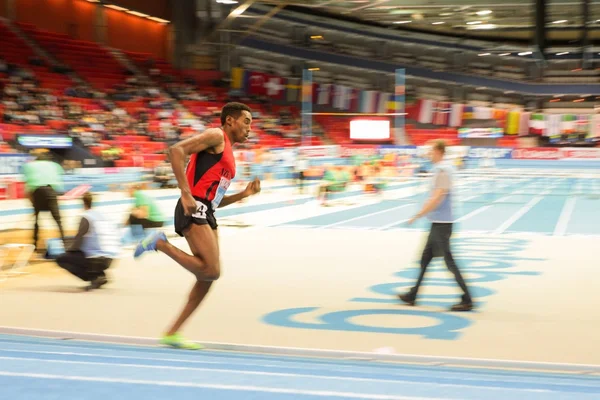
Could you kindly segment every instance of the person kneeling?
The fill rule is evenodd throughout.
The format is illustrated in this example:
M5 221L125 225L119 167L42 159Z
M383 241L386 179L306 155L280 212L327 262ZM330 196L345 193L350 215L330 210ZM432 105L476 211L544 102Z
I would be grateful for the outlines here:
M115 235L116 229L102 214L92 209L93 198L90 192L83 194L84 211L79 226L77 234L71 243L66 252L57 257L56 261L59 266L84 281L91 282L86 291L99 288L108 282L105 272L110 266L119 252L118 243L119 237Z

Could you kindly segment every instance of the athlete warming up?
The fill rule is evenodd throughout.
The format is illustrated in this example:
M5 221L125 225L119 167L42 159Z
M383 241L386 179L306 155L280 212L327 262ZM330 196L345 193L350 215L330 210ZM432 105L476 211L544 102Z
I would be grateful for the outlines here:
M154 233L145 238L136 248L134 258L148 251L161 251L193 274L197 280L181 313L173 325L160 340L161 344L184 349L200 349L201 345L184 340L178 332L184 323L198 307L220 275L220 258L216 219L214 213L216 208L223 207L260 192L260 181L256 179L249 183L242 192L228 196L224 195L235 175L236 168L232 145L244 142L248 137L252 120L250 107L240 103L227 103L221 111L221 128L211 128L200 134L181 141L170 148L169 153L173 171L181 191L181 195L174 212L175 233L186 238L193 255L188 254L169 243L163 232ZM185 167L186 157L190 156L189 164Z

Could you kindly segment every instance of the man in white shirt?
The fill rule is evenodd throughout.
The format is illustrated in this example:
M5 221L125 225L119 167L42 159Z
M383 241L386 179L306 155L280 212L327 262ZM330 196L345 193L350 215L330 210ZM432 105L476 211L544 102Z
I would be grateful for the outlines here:
M59 255L56 259L58 265L82 280L90 282L87 290L97 289L108 283L105 272L110 266L114 258L118 256L119 250L119 239L116 227L102 214L92 209L93 199L91 193L87 192L83 196L84 212L82 216L77 234L64 254Z
M445 152L445 143L441 141L435 141L431 150L431 158L433 165L432 171L434 174L430 197L419 213L410 220L409 225L426 215L432 223L430 233L421 258L421 271L415 286L408 293L399 295L400 300L410 305L415 305L417 294L424 277L427 268L435 255L442 253L447 267L454 276L463 292L462 301L452 307L450 311L470 311L473 307L473 301L466 284L454 260L450 247L450 241L454 221L452 209L453 194L452 185L452 166L443 164Z

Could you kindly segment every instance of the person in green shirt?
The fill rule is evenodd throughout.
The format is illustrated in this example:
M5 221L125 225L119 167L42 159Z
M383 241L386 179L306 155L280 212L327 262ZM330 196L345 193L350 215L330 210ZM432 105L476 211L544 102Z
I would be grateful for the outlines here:
M318 197L322 201L321 205L326 205L327 201L330 197L330 193L341 192L345 190L347 185L351 180L351 177L348 171L342 166L333 166L326 169L324 173L323 180L319 188Z
M40 212L49 211L58 226L61 238L64 243L65 237L58 204L58 197L57 192L61 192L64 190L63 181L64 170L60 165L52 161L51 154L47 151L39 151L36 159L24 164L22 171L25 181L25 187L34 209L35 221L34 226L33 243L37 249L39 230L38 217Z
M129 187L129 194L134 200L134 206L130 214L128 222L131 226L137 225L141 226L145 229L163 227L165 219L156 200L146 191L142 190L142 185L135 184Z

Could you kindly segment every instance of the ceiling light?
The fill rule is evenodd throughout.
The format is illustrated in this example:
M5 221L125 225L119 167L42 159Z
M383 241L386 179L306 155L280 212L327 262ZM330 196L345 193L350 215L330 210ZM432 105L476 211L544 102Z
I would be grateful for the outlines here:
M477 25L482 23L482 21L471 21L466 23L468 24L466 25Z
M232 4L236 4L239 2L235 0L216 0L217 3L229 5Z
M568 22L568 20L557 20L552 22L554 23L552 24L560 24Z
M440 25L446 23L442 21L437 21L439 22L433 22L432 25Z
M246 9L243 4L234 9L230 14L234 16L238 16L242 14ZM225 4L236 4L234 3L222 3Z
M475 13L478 14L476 15L483 16L492 14L492 10L482 10Z
M569 54L568 50L567 52L562 52L555 54L558 56Z
M110 4L105 4L104 6L108 8L110 8L119 11L127 11L127 8L122 7Z
M523 56L530 55L533 53L529 51L526 52L522 52L518 53L519 56Z
M499 56L507 56L511 54L512 53L503 53L499 54Z
M482 54L478 54L478 56L487 56L491 54L492 53L480 53Z
M127 12L127 13L140 17L148 17L148 15L135 11L129 10L125 12Z
M154 17L148 16L150 17L146 17L150 20L161 23L168 24L170 21L155 17Z
M480 25L475 25L468 28L468 29L473 30L491 30L496 28L497 26L494 24L482 24Z
M450 16L454 14L451 12L443 12L445 13L441 13L438 15L443 16Z
M393 23L395 24L406 24L412 22L411 20L405 20L403 21L397 21Z
M309 71L320 71L320 68L316 67L314 68L308 68Z
M323 38L323 36L321 35L314 35L310 36L310 39L313 40L322 40Z

